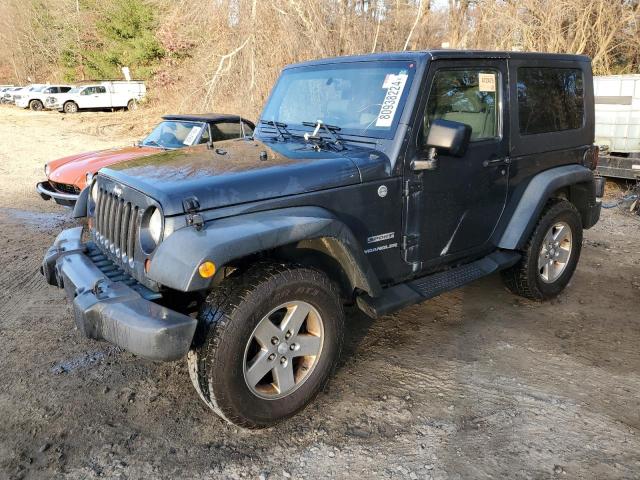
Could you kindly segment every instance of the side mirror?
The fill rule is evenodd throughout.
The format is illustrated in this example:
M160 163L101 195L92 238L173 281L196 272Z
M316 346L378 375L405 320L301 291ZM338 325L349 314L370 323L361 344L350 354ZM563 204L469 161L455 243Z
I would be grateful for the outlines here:
M452 156L460 157L464 155L469 143L472 130L469 125L458 122L439 119L435 119L431 125L425 143L427 147L434 148Z

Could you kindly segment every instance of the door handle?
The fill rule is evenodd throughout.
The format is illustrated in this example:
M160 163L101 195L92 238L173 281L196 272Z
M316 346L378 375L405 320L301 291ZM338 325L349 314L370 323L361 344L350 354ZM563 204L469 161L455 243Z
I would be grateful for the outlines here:
M511 159L508 157L503 157L505 158L501 158L489 160L485 160L483 163L483 167L493 167L497 166L508 165L511 163Z

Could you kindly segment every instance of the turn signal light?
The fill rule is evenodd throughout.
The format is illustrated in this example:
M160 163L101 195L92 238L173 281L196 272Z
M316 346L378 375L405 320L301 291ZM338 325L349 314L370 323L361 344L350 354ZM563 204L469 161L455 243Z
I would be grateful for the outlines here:
M215 274L216 270L215 264L213 262L209 261L205 261L199 266L198 271L202 278L210 278Z

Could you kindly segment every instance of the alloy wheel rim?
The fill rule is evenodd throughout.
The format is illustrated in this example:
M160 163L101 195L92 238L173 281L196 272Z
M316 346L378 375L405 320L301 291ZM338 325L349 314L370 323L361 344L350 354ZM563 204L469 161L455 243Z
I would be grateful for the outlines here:
M553 283L562 275L570 259L573 245L571 227L565 222L557 222L547 232L543 240L538 260L538 272L542 281L546 283Z
M246 346L243 361L243 371L246 384L253 394L262 398L272 400L282 398L293 393L310 377L322 354L324 335L323 321L317 309L307 302L293 301L279 305L262 318L255 328Z

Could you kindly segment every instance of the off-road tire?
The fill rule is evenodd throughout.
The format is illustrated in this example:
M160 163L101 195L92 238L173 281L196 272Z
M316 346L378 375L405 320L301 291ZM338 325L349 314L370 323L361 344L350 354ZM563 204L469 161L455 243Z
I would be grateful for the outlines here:
M502 271L502 279L509 290L518 295L535 300L546 300L554 297L561 293L571 279L577 265L581 251L583 232L581 218L579 213L573 204L566 200L560 199L553 199L546 205L534 230L522 254L521 260L514 266ZM561 221L569 225L572 236L572 246L569 258L562 274L553 283L545 283L541 278L538 269L538 257L541 250L545 235L554 224Z
M76 103L72 101L67 101L63 106L63 111L66 113L77 113L78 111L78 107Z
M35 99L36 100L32 100L29 104L29 108L33 111L39 111L43 110L44 106L41 100Z
M298 413L324 388L339 358L343 341L344 313L338 289L324 273L308 267L273 263L269 262L251 266L247 271L233 274L227 278L209 294L198 314L199 325L188 358L189 371L193 384L203 401L217 414L228 422L244 428L252 429L269 427ZM243 367L245 348L256 326L268 312L285 302L304 301L313 306L322 317L324 328L322 352L309 376L299 387L283 398L273 399L260 398L251 391L245 380Z

